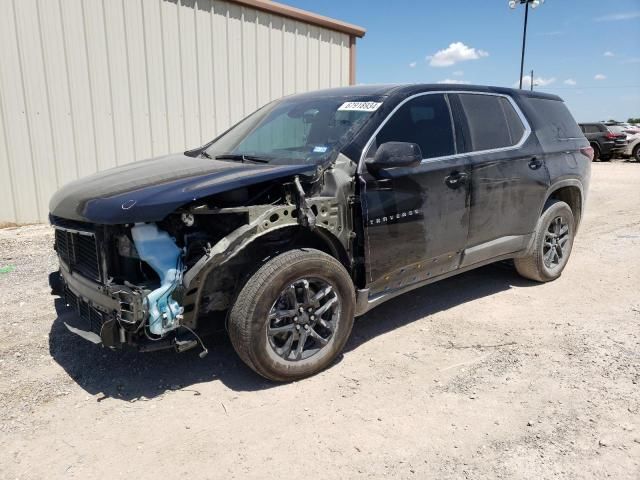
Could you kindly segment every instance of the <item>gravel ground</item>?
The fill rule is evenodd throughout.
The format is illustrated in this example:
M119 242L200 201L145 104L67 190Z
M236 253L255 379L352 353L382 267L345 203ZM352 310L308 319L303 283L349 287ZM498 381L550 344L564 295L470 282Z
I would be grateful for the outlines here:
M359 320L344 355L333 367L311 379L287 385L270 384L256 376L238 360L226 338L208 338L209 356L199 360L197 351L182 353L125 354L100 349L65 331L62 303L50 296L46 277L57 265L51 249L52 230L45 226L0 229L0 474L0 478L168 478L187 475L191 478L379 478L592 478L639 479L640 471L640 165L626 162L594 163L589 205L568 266L560 280L542 286L522 280L508 267L491 266L431 285L390 301Z

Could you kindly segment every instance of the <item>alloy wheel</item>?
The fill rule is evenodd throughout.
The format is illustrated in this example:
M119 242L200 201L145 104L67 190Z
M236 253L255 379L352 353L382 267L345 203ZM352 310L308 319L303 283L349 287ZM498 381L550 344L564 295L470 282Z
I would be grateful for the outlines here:
M283 290L274 303L269 313L266 335L273 351L282 358L288 361L297 361L309 358L317 353L329 343L336 329L340 316L341 302L332 285L325 281L317 278L304 278L296 281Z
M570 236L570 231L568 222L561 215L553 219L545 233L543 252L543 260L546 267L550 269L558 267L563 261L568 251Z

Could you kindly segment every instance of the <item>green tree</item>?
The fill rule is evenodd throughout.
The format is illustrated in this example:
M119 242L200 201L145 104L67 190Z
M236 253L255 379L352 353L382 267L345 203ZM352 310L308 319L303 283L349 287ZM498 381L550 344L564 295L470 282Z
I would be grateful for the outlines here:
M640 118L629 118L627 121L627 123L638 124L640 124Z

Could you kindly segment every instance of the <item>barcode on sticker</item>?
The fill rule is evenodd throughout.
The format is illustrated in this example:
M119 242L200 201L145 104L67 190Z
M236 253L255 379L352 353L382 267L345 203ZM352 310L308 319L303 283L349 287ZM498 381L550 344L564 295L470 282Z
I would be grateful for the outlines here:
M373 112L377 110L382 104L381 102L344 102L338 109L338 111L360 111Z

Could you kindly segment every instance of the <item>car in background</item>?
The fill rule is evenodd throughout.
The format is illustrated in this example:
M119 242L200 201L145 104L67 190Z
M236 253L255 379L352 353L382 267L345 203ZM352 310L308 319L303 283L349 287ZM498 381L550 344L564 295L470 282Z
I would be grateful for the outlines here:
M640 127L629 123L623 122L605 122L606 127L619 127L613 131L620 131L627 134L631 134L640 133Z
M608 126L601 122L585 123L578 124L594 151L593 158L594 161L600 160L607 161L626 150L627 144L626 133L613 131L615 126Z
M640 130L639 128L635 134L633 130L625 130L627 133L627 146L621 153L622 157L626 158L630 158L636 161L636 162L640 162Z

